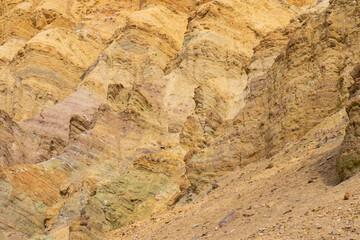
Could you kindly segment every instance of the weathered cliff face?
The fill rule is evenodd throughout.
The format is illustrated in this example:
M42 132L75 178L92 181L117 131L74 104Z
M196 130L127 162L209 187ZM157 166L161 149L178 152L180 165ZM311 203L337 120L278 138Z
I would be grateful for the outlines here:
M195 193L202 196L216 180L240 167L256 162L292 163L302 155L318 160L339 151L347 122L344 112L349 86L353 99L347 109L350 120L343 146L343 156L339 163L341 174L345 176L357 166L357 159L348 160L346 156L352 151L356 155L356 91L358 78L355 66L360 61L358 24L360 16L358 2L343 0L332 1L327 9L328 1L280 1L274 0L252 1L225 0L217 1L179 1L157 0L125 1L2 1L0 7L0 159L0 239L104 239L106 233L192 201ZM109 238L119 236L110 234Z
M337 170L342 180L346 179L350 177L359 171L359 165L360 161L358 149L359 139L359 105L358 107L359 99L359 92L360 68L359 64L354 67L354 68L350 74L354 81L354 82L349 89L350 95L349 101L347 102L346 109L349 118L349 122L346 129L346 135L342 145L341 153L340 158L337 163Z
M21 134L21 130L19 126L12 120L6 112L2 111L0 112L1 120L1 139L0 158L0 162L1 166L7 166L11 164L17 164L22 163L23 159L23 146L19 140Z
M269 34L255 50L255 54L249 64L248 94L245 99L246 103L234 119L225 124L215 133L216 137L210 142L209 147L197 152L189 161L189 172L196 181L211 182L218 173L222 174L238 165L243 166L264 157L271 157L286 145L301 138L312 128L329 116L339 111L343 108L348 97L347 89L353 80L350 73L355 64L359 61L359 49L353 46L358 46L359 33L357 29L358 19L358 9L355 3L336 1L329 8L319 15L300 15L299 23L293 22L282 31Z

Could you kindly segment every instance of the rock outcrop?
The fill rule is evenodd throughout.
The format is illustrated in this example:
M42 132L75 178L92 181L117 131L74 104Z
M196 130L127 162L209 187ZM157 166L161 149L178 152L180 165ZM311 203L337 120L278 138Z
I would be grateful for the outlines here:
M360 160L359 155L358 147L359 141L359 86L360 76L360 66L358 63L354 68L350 74L354 81L354 82L349 89L350 94L350 98L346 106L346 111L350 120L346 129L346 135L342 146L340 158L337 163L337 169L342 181L350 177L359 171Z
M234 119L225 124L216 132L216 136L209 144L208 148L203 149L189 159L189 172L195 180L210 183L218 173L223 174L238 165L243 166L249 163L265 157L269 158L288 144L301 138L312 128L328 117L344 108L348 95L347 89L352 82L351 71L355 63L359 61L359 50L355 47L358 43L359 31L355 30L358 22L357 5L351 2L334 1L321 15L300 16L299 23L294 22L280 32L274 32L265 37L262 43L255 50L255 54L249 64L248 70L249 74L248 94L245 99L245 105L239 112ZM345 17L344 13L352 15Z
M6 112L0 110L0 137L1 135L0 142L0 166L6 166L20 164L24 162L24 150L23 152L24 147L18 138L21 138L22 134L21 128L14 122Z
M177 221L190 218L190 208L197 205L202 215L207 208L212 215L221 208L212 208L206 197L220 186L215 182L244 170L232 183L262 179L271 182L277 171L285 182L289 173L294 185L303 162L308 174L314 164L320 166L339 155L338 172L342 180L356 173L359 165L357 128L360 49L359 32L360 11L357 1L343 0L328 1L298 0L291 1L265 0L258 1L218 0L181 1L155 0L125 1L30 0L26 1L2 1L0 5L0 226L0 239L108 239L127 237L127 230L110 231L167 214L174 208L183 207L185 216L175 215ZM239 218L238 208L230 211L231 219ZM264 183L270 197L271 183ZM173 239L181 239L181 235L172 232ZM262 169L248 170L254 164ZM224 229L232 220L220 226ZM142 232L143 240L150 237ZM212 239L222 239L218 234ZM254 216L244 212L245 217ZM350 120L346 118L345 107Z

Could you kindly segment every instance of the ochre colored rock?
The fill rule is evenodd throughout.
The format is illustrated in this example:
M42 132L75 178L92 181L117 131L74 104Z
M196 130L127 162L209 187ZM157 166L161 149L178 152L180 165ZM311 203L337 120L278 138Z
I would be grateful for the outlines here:
M336 1L328 9L318 15L303 16L303 24L293 22L280 32L275 31L266 36L259 46L255 48L255 53L248 67L248 93L245 99L245 105L232 121L227 122L216 131L215 138L208 143L208 148L204 148L192 157L188 164L189 178L201 185L211 182L215 178L238 166L243 166L264 157L270 158L287 144L300 139L311 129L328 117L344 108L348 95L348 88L353 80L350 73L353 69L354 63L359 62L359 48L354 48L359 38L359 32L356 27L358 18L356 5L343 1ZM349 18L344 24L340 23L344 12L351 11L353 18ZM344 31L349 33L344 35Z
M353 69L350 74L354 81L354 82L349 89L351 94L346 106L346 111L349 118L349 122L346 129L346 135L343 142L341 151L340 158L337 163L337 167L338 173L343 181L344 180L350 177L359 171L360 163L359 151L358 149L360 132L359 125L360 121L359 116L360 111L359 104L360 99L359 92L360 70L360 65L358 64Z
M359 165L357 132L360 70L359 26L360 14L357 2L348 0L326 1L299 0L289 1L268 0L254 1L222 0L172 1L168 0L110 1L101 0L91 1L69 0L20 1L9 0L0 2L0 239L115 239L128 234L126 227L169 212L189 203L210 205L218 202L225 205L226 201L218 195L223 186L216 182L245 169L233 182L241 181L244 174L249 185L265 176L280 174L279 168L295 177L293 168L302 159L321 162L312 165L322 166L330 154L340 153L338 172L343 179L356 173ZM223 230L236 223L239 218L245 216L232 206L212 221ZM204 211L205 207L191 213L185 210L183 218ZM171 232L175 239L182 239L182 232ZM315 187L320 179L307 176ZM180 221L182 215L164 222ZM257 164L257 168L248 171L246 167ZM246 217L256 218L256 214L251 211ZM256 189L249 186L248 191L256 193ZM350 120L348 124L345 109Z

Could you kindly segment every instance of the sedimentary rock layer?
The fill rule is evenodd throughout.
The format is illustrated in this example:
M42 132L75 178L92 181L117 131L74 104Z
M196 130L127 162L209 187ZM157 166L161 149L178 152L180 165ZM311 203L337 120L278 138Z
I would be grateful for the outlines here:
M357 169L358 159L348 159L349 153L356 155L357 89L359 55L359 7L356 1L342 0L332 1L327 9L321 11L328 2L300 1L283 2L275 0L249 1L226 0L216 1L170 1L166 0L122 1L45 1L1 1L0 14L0 104L0 239L21 239L54 237L58 239L103 239L107 231L122 227L191 201L192 195L202 193L211 185L215 189L214 181L237 168L259 161L291 162L310 152L320 159L340 149L346 123L344 108L350 92L351 98L347 108L350 120L342 150L339 171L343 179Z

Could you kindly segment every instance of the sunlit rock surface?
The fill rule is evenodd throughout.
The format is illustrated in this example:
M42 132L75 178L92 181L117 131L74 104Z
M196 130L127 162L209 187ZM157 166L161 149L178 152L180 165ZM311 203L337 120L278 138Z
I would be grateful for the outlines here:
M249 217L254 215L235 212L249 208L245 203L271 207L276 195L268 193L275 185L292 196L303 192L309 200L302 209L327 199L316 198L316 189L321 189L353 176L355 185L359 162L357 129L359 64L359 31L360 11L358 2L346 0L325 1L284 1L272 0L250 1L241 0L197 1L142 0L138 1L101 1L52 0L30 1L4 0L0 5L0 239L134 239L162 239L165 235L171 239L196 239L207 236L211 239L229 239L262 237L251 231L259 230L267 239L282 238L280 230L267 231L260 226L263 221L255 216L255 223L243 222L239 216ZM197 221L196 213L213 226L198 234L197 223L187 226L184 222ZM324 175L329 176L324 185L315 185L307 191L300 182L309 184ZM255 180L257 186L266 188L267 200L260 203L261 193L248 186ZM234 208L234 213L218 227L218 218ZM231 192L235 184L244 196L254 193L243 201L238 193ZM223 231L224 222L244 226ZM282 220L278 208L273 214L275 221ZM318 238L317 232L308 230L310 238ZM355 230L340 237L354 237ZM311 170L312 165L327 168ZM295 222L290 222L289 226L302 226ZM217 197L220 192L227 198Z

